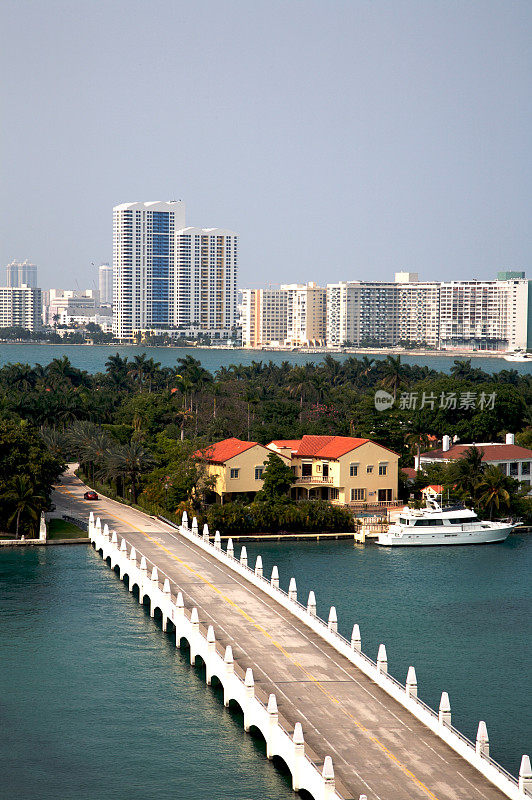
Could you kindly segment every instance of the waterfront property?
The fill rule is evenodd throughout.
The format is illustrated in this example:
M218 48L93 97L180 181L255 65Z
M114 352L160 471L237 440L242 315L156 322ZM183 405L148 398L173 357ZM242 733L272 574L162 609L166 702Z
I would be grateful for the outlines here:
M451 444L451 439L448 435L443 437L442 448L425 452L420 455L419 463L416 456L416 467L422 469L426 465L452 462L463 457L469 448L475 447L482 451L482 464L497 466L506 476L511 477L532 487L532 450L515 444L514 434L508 433L505 438L505 442L497 442L462 444Z
M299 440L274 440L268 446L280 455L289 456L295 477L292 495L295 499L324 499L336 504L357 508L384 507L396 503L398 496L398 467L399 455L391 450L365 438L337 436L319 436L305 435Z

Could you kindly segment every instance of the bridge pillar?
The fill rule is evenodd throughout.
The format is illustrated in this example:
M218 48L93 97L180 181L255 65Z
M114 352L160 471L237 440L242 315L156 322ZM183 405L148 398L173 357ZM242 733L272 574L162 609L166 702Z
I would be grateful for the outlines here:
M203 532L202 536L204 541L208 543L209 541L209 530L208 525L206 522L203 527Z
M406 693L408 697L417 697L418 692L416 671L415 673L415 667L411 666L408 669L406 684Z
M209 625L207 633L207 648L206 671L206 681L207 685L211 685L212 678L216 654L216 643L214 629L212 625Z
M199 635L199 622L198 611L196 607L193 607L191 613L190 620L190 624L192 632L190 639L190 661L191 665L195 665L195 660L197 653L197 643Z
M527 791L532 790L532 771L530 757L526 754L522 756L519 774L519 789L523 794Z
M274 565L272 569L271 578L270 582L272 587L272 588L279 589L279 576L278 567Z
M227 542L227 546L226 551L228 557L233 558L234 558L234 548L232 538L229 538Z
M120 548L120 550L122 553L127 552L127 544L125 539L123 538L122 537Z
M296 722L292 739L293 743L293 758L292 781L292 787L294 791L299 791L300 787L302 766L305 758L305 751L304 738L301 723Z
M103 527L102 536L107 539L109 539L109 528L107 523L105 523Z
M131 547L130 553L129 555L130 565L132 568L132 573L136 568L136 551L134 547ZM134 574L131 574L129 582L129 592L131 593L133 590L134 578Z
M256 576L262 578L263 576L263 564L261 555L258 555L257 557L254 571Z
M91 539L94 533L94 513L92 510L89 514L88 533Z
M221 550L221 539L220 532L217 530L215 533L214 542L214 546L216 550Z
M192 527L191 529L193 534L198 535L198 522L196 517L193 517L192 522Z
M383 673L387 673L388 669L387 655L386 648L384 644L380 644L377 657L377 668L378 672Z
M268 713L268 732L266 744L266 754L270 760L273 756L273 745L278 725L278 708L275 694L270 694L269 697L267 709Z
M476 751L477 755L482 756L489 757L489 740L488 736L487 727L485 721L480 721L478 727L476 741Z
M245 675L244 685L245 689L244 727L244 729L247 733L250 729L251 724L250 719L250 713L253 703L255 697L254 680L253 672L251 668L247 668Z
M358 652L361 652L361 637L359 625L355 623L353 626L351 638L351 650Z
M170 583L168 578L165 578L163 586L163 594L164 592L166 602L164 604L165 607L162 610L163 615L162 618L162 629L165 633L167 631L168 623L168 618L167 609L171 604L171 592Z
M332 800L335 794L335 779L332 759L330 756L326 756L324 762L322 773L323 787L323 800Z
M229 684L233 678L234 674L234 660L231 646L227 644L224 657L225 674L224 689L224 706L229 707Z
M297 601L297 587L296 582L294 577L293 576L290 580L288 592L288 598L293 601Z
M245 546L242 546L240 556L240 565L246 567L248 566L247 549Z
M307 604L307 613L311 616L316 616L317 611L315 593L311 590L309 593Z
M102 528L101 521L99 517L96 518L95 527L95 531L96 535L100 536L102 532Z
M451 726L451 708L448 693L446 692L442 692L439 708L439 721L441 725Z
M117 534L115 530L112 531L111 539L111 543L115 545L119 544L118 543L118 539ZM98 523L99 521L99 517L97 521Z
M184 511L182 517L182 523L181 521L182 526L188 530L188 515L186 511Z
M180 647L180 640L183 629L184 619L184 605L183 596L181 592L179 591L176 598L175 609L176 647Z
M331 606L328 619L328 630L332 632L337 633L338 627L336 607Z

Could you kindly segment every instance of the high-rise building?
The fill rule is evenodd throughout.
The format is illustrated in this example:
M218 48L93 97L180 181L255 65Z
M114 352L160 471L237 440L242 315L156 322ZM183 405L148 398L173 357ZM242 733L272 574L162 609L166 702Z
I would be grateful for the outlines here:
M238 237L234 232L217 228L197 228L190 227L175 231L175 266L171 288L171 323L178 326L187 326L194 325L205 331L223 328L233 328L237 321L237 279Z
M112 305L113 301L113 269L109 264L105 263L100 265L98 269L99 275L99 281L100 303L104 305Z
M313 282L305 284L287 284L281 285L281 290L287 294L287 329L285 341L286 346L321 346L325 344L326 338L326 289Z
M132 340L138 332L195 326L204 331L232 328L236 323L237 303L237 236L233 232L215 228L185 228L185 206L183 201L122 203L114 208L114 244L113 249L115 332L120 339Z
M36 265L26 260L21 262L15 260L6 266L6 287L17 287L28 286L33 288L37 288L37 269Z
M22 285L21 287L0 287L0 328L11 327L21 327L31 331L35 331L41 329L42 305L41 289Z
M244 347L255 348L271 345L284 345L287 335L287 292L279 289L244 289L242 293L242 343Z
M174 244L176 231L185 227L185 204L181 201L162 202L161 201L125 203L114 207L113 251L115 322L115 333L120 339L133 340L135 331L168 326L172 318L170 311L172 299L173 277L175 262Z

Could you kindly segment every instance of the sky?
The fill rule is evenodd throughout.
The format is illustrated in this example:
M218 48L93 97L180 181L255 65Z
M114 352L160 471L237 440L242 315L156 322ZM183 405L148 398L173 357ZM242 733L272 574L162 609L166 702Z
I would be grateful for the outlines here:
M1 136L0 265L26 257L38 265L42 288L95 287L97 264L112 260L112 207L122 202L181 199L187 203L187 225L230 228L240 235L239 286L251 287L297 281L390 280L398 269L418 272L423 279L493 278L499 269L524 269L532 279L531 176L532 4L527 0L212 0L174 1L3 0L0 16Z

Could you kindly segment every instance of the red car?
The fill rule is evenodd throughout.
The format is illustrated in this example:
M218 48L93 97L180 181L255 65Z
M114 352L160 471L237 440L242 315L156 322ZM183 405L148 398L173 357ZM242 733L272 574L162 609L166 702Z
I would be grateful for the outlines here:
M91 490L84 493L84 499L87 500L97 500L99 499L98 494L94 491Z

